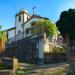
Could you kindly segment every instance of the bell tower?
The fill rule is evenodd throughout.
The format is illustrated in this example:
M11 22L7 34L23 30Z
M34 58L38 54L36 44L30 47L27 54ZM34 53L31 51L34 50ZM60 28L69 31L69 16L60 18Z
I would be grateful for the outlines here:
M15 19L16 32L16 36L17 35L23 32L24 30L23 31L24 26L23 28L22 24L27 21L30 17L29 12L28 14L27 10L23 9L20 11L18 11L20 12L16 14Z

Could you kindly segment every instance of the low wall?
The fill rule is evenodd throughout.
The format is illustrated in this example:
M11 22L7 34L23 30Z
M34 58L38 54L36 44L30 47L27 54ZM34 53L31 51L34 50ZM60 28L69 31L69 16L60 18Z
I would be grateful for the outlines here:
M46 53L44 54L45 58L45 62L48 63L54 63L67 61L67 58L66 53Z

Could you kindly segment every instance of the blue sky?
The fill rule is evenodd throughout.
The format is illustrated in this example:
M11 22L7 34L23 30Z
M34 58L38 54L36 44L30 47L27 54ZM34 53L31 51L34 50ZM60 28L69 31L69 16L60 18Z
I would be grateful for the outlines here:
M75 0L0 0L0 24L4 25L3 26L3 29L7 29L15 26L15 14L21 10L23 8L25 8L32 16L32 7L35 6L36 6L35 13L42 16L47 17L53 21L54 22L56 22L59 18L61 12L65 10L68 10L70 8L75 8Z

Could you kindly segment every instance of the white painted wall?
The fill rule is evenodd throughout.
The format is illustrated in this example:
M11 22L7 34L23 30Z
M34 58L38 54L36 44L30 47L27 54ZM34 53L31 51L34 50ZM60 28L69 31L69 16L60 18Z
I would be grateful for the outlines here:
M7 30L8 35L8 39L9 39L15 36L15 29L12 30L8 31Z
M22 28L23 20L23 13L21 16L20 14L21 18L21 22L19 22L18 18L19 20L19 16L17 16L16 19L16 35L18 35L18 31L24 32L23 31L23 26Z
M47 39L44 44L44 51L45 53L49 53L50 52L49 43L50 43Z
M44 32L43 37L43 38L39 40L39 47L38 45L39 49L39 57L40 59L44 59L44 53L49 53L50 51L50 46L49 48L50 42L46 37L46 34Z
M39 41L39 46L38 44L39 50L39 59L44 59L44 43L43 39Z
M39 18L33 18L30 20L25 24L24 25L24 31L26 31L26 29L31 27L31 23L34 21L37 21L41 19ZM25 32L24 37L26 37L26 33ZM31 34L30 32L27 36L31 35Z
M27 16L29 20L30 17L28 15L24 14L24 22L28 21L27 20Z
M24 13L25 14L22 14L18 16L16 16L16 35L18 35L18 31L23 32L23 28L22 24L27 21L27 16L29 19L29 16ZM21 21L19 23L19 16L21 16Z

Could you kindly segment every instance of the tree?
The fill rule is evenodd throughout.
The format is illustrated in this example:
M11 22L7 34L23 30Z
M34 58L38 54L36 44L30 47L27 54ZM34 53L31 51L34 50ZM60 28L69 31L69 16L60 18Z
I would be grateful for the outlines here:
M75 9L70 9L67 11L63 11L60 16L60 18L56 23L57 26L59 31L60 31L64 39L66 39L67 49L67 54L68 58L70 61L69 60L70 64L70 67L71 75L75 75L75 63L72 61L75 60L75 40L74 42L75 38ZM72 42L71 43L71 41L72 41Z
M6 42L7 42L7 36L6 31L2 30L2 26L0 24L0 52L2 52L4 50Z
M68 35L70 40L71 38L72 40L75 39L75 9L70 9L67 11L63 11L60 16L60 18L56 23L56 24L58 28L58 29L64 38L65 38L66 35Z
M58 33L58 29L54 23L53 23L49 20L38 20L40 21L36 21L32 22L32 28L30 29L33 34L39 34L43 32L45 32L47 36L51 35L49 36L55 36L53 35L57 36L59 32Z

